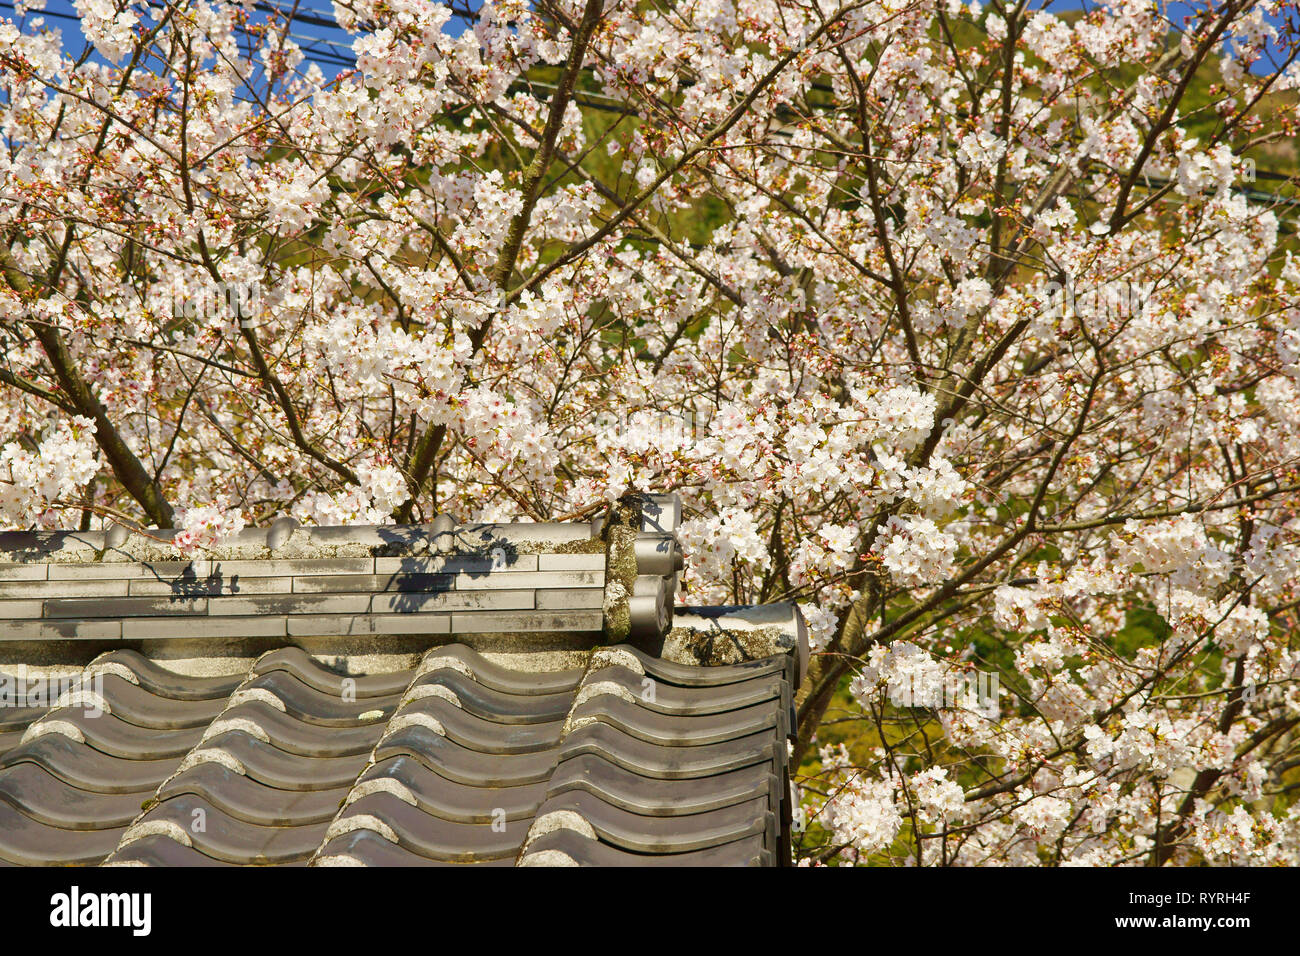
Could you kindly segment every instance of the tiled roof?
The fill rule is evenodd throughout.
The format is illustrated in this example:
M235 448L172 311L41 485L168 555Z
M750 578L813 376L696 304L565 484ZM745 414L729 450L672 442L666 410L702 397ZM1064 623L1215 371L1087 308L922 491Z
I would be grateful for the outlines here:
M0 550L0 719L0 861L15 864L616 865L779 864L789 862L788 736L807 641L796 610L784 607L672 609L680 560L675 499L641 500L592 524L460 526L443 519L431 527L254 531L195 562L180 562L146 534L4 536ZM640 523L648 515L667 515L668 530Z
M591 651L585 668L550 672L509 671L461 644L431 648L414 669L356 678L352 686L296 646L263 654L244 677L184 678L127 649L101 654L50 709L11 712L4 718L0 769L0 857L11 863L279 864L588 863L775 863L780 848L792 662L786 656L715 668L674 664L625 645Z

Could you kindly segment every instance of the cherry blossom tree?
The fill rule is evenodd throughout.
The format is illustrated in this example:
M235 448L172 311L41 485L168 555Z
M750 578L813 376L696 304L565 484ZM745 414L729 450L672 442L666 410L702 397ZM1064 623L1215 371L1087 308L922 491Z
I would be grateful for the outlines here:
M100 527L117 520L180 530L187 550L284 513L318 524L588 516L629 488L682 494L691 603L799 602L818 652L798 698L802 860L920 864L1300 863L1300 513L1300 265L1294 247L1297 8L1293 2L1108 0L1072 15L1028 3L915 0L505 0L457 10L431 0L334 0L336 21L354 35L355 69L328 79L298 48L284 23L227 0L77 0L90 50L72 51L29 0L0 23L0 338L0 509L9 527ZM969 678L998 693L947 694Z

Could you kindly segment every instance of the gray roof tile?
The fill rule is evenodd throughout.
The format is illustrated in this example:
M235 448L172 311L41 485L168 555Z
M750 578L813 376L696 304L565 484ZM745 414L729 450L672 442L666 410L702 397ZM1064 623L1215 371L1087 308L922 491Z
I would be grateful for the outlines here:
M770 866L776 864L776 853L766 843L763 835L753 835L734 842L701 850L669 854L627 852L598 839L590 839L573 830L563 829L551 832L531 843L519 862L527 866L535 860L546 865L565 865L553 857L547 860L547 851L560 855L577 865L612 867L674 866Z
M85 792L116 794L129 793L149 795L177 766L179 759L121 759L103 753L62 734L50 733L18 745L0 757L0 771L22 763L34 763L65 782ZM3 848L4 835L0 831L0 852Z
M699 813L664 815L643 815L606 802L594 794L582 791L571 791L547 800L538 810L538 818L557 812L570 812L588 822L601 840L623 850L638 853L680 853L728 844L752 836L765 834L773 824L772 813L765 794L745 802Z
M267 653L259 658L252 668L252 674L261 675L276 671L286 671L303 683L327 695L342 697L349 693L358 699L401 695L410 683L410 673L403 671L356 677L349 677L326 670L301 648L291 646ZM240 681L236 680L229 685L229 692L233 691Z
M418 692L427 687L442 687L454 694L466 712L500 724L522 724L561 720L566 716L573 701L577 680L567 689L544 694L520 694L489 686L457 671L448 668L438 670L417 679L412 684L412 691Z
M125 827L101 829L70 829L46 825L17 809L4 801L0 801L0 854L9 862L21 865L92 865L100 862L115 848Z
M449 780L472 786L494 788L523 786L548 780L557 762L558 752L556 748L509 755L484 753L455 742L425 727L416 725L402 728L384 738L374 751L376 762L395 756L408 756Z
M125 827L141 812L141 797L138 792L113 794L89 793L55 776L38 763L18 762L0 771L0 802L6 802L27 817L47 826L70 830L108 829Z
M170 867L208 867L231 866L236 864L224 862L177 841L171 836L157 834L140 837L114 852L110 862L111 865L140 865Z
M491 823L495 818L506 821L531 820L547 794L548 780L511 787L487 787L456 782L440 775L412 757L404 754L390 757L375 763L359 776L357 784L386 779L401 785L405 793L414 799L414 804L426 813L443 819L469 823Z
M329 822L338 811L340 802L346 795L346 788L318 790L285 790L268 787L246 774L240 774L221 764L205 762L169 779L158 789L157 798L161 803L176 795L189 794L199 797L232 817L258 825L286 827ZM137 816L141 808L137 805Z
M381 792L366 795L350 805L340 814L337 826L341 828L362 822L361 818L368 816L381 821L402 848L428 860L466 863L515 858L527 834L527 821L505 822L503 826L490 823L466 823L442 818L410 804L389 792Z
M440 865L459 865L450 861L433 860L389 840L372 830L357 829L335 838L326 843L314 861L318 864L335 864L339 861L370 866L405 867ZM506 855L493 860L480 861L478 865L513 866L515 861L513 856Z
M192 676L178 674L130 649L120 649L104 653L94 659L93 666L100 669L116 665L130 671L142 689L156 696L174 700L203 700L226 699L242 682L242 675L210 676Z
M697 778L679 779L658 779L640 775L614 763L602 755L587 753L561 761L549 782L549 790L553 795L581 789L593 793L606 803L645 815L672 815L680 813L698 813L765 796L774 807L779 796L779 781L773 766L762 763L732 771Z
M137 826L151 832L166 827L168 832L184 836L197 851L222 862L251 865L305 864L316 850L325 834L329 822L321 821L291 826L269 826L233 816L196 794L182 793L163 800L122 836L124 840L130 839Z

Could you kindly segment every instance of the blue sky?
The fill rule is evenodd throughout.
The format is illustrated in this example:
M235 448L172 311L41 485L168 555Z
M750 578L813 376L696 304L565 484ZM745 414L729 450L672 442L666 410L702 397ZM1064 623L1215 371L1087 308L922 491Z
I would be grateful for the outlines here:
M316 62L328 77L352 64L349 35L334 24L330 0L297 0L295 20L291 33L309 58ZM43 17L48 25L63 31L65 48L80 52L85 41L79 30L79 18L71 0L48 0L43 12L29 14L29 18ZM263 16L273 8L288 10L295 7L294 0L255 0L255 7ZM1078 9L1096 5L1085 0L1052 0L1048 7L1055 10ZM1169 6L1170 15L1179 18L1204 4L1174 3ZM0 17L14 17L13 0L0 0ZM453 30L465 28L464 22L457 19L452 26ZM476 8L478 0L469 0L469 8Z
M291 33L310 58L316 61L328 76L352 64L349 35L334 24L330 0L298 0L294 24ZM62 31L65 50L80 52L85 42L80 30L79 17L71 0L47 0L44 11L28 13L28 20L43 16L49 26ZM293 0L255 0L255 7L261 12L263 20L270 7L289 10L295 7ZM13 0L0 0L0 16L12 18L14 14Z

